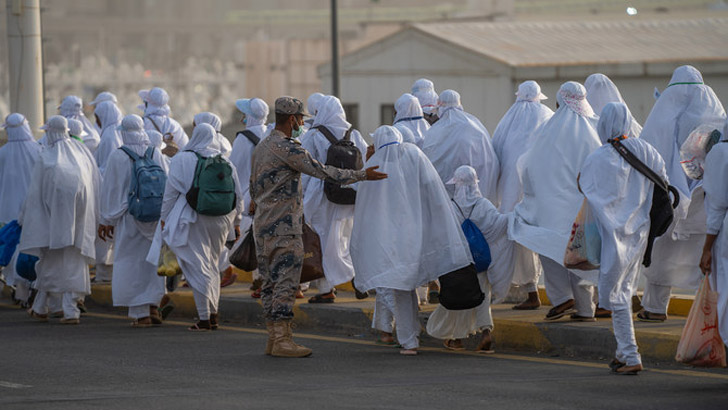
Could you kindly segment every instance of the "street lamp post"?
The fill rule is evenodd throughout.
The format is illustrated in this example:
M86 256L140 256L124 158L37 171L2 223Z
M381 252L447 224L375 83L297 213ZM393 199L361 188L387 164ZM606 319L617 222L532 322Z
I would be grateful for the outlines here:
M340 98L340 80L339 61L338 38L338 21L337 0L331 0L331 45L332 89L332 95Z

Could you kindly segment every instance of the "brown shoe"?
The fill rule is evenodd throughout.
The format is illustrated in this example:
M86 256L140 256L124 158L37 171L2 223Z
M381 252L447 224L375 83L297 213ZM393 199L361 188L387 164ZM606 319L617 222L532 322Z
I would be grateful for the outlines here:
M292 337L291 320L274 321L272 327L274 338L273 345L271 351L271 355L275 357L296 358L308 357L312 354L312 350L303 346L298 345L293 341Z
M641 370L642 372L643 368L642 364L638 364L636 365L630 366L626 365L618 367L617 368L612 370L612 372L618 375L637 375Z
M573 299L570 299L565 302L557 306L550 309L545 318L545 320L553 321L559 319L567 314L573 313L573 310L575 303Z

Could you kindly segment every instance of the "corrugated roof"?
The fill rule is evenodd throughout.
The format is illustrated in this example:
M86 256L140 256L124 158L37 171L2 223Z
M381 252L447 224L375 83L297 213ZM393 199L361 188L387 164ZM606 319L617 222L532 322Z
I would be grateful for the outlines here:
M683 61L715 61L728 60L728 18L706 18L702 19L649 21L645 20L610 21L521 22L473 22L429 23L413 24L414 28L428 34L513 66L539 66Z

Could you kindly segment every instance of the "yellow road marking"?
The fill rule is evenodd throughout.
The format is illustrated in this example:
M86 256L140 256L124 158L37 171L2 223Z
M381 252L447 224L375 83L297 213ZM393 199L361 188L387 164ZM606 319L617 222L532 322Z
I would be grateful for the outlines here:
M604 370L607 366L603 363L576 361L509 354L483 354L472 351L453 351L442 348L426 347L419 347L420 351L434 352L478 357L486 359L491 358L548 364L571 366L600 369ZM382 346L368 340L361 340L332 336L328 336L300 333L295 333L296 338L370 346L374 346L391 349L391 347ZM728 374L722 374L691 370L677 370L648 368L647 371L657 373L688 377L698 377L724 380L728 380ZM221 325L219 329L237 332L253 334L266 335L267 331L263 329L248 328L225 325ZM114 314L98 313L87 313L83 316L117 320L131 320L130 318ZM189 327L189 322L166 320L164 324ZM19 309L18 306L0 303L0 307Z

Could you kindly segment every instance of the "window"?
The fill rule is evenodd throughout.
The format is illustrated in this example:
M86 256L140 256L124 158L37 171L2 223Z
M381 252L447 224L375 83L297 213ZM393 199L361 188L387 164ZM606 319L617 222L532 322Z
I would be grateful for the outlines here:
M355 103L344 103L342 105L345 112L346 118L349 123L351 123L354 129L359 129L359 105Z
M395 116L394 104L382 104L380 107L380 123L384 125L388 125L393 124Z

